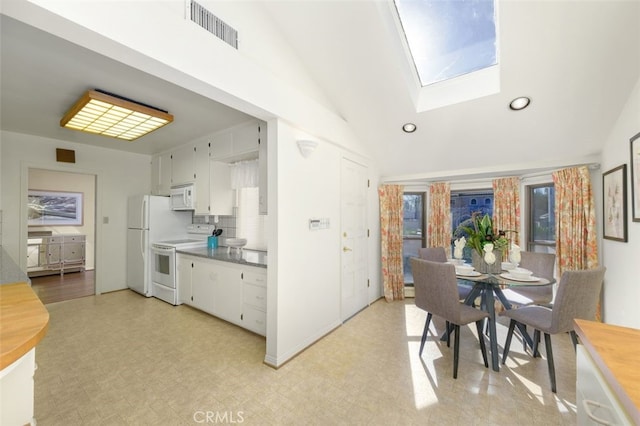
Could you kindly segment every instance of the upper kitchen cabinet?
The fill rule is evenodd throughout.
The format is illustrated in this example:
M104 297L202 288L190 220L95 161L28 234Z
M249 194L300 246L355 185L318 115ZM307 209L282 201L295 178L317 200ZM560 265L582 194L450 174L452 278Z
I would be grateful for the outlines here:
M211 158L218 161L228 162L232 162L250 159L254 159L258 157L259 143L262 134L266 134L266 123L259 121L254 121L232 128L214 135L211 142Z
M195 174L195 149L194 145L188 144L177 148L171 152L171 185L174 186L194 182L196 177Z
M230 170L229 164L217 161L211 160L209 169L210 177L210 215L233 215L234 193L231 187Z
M209 148L210 144L207 142L197 144L194 148L194 168L196 195L195 211L194 212L195 215L210 215L210 155Z
M165 153L152 156L151 173L151 195L169 196L171 187L171 155L170 151Z

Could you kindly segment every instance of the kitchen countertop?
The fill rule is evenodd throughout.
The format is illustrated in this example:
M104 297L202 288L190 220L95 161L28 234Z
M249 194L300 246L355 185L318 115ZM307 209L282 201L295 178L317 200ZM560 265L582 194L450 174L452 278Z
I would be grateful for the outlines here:
M49 323L49 313L37 296L26 282L19 282L0 286L0 370L6 368L28 352L38 344L46 334Z
M19 282L30 282L28 277L26 273L20 269L18 265L14 261L0 245L0 285Z
M585 348L598 367L614 393L629 416L636 424L640 424L640 370L637 365L640 358L640 330L596 322L576 319L574 328Z
M209 249L206 247L200 247L196 248L187 248L175 250L179 253L221 261L230 262L250 266L266 268L267 266L267 252L261 251L244 249L240 251L236 249L232 248L230 254L227 247L219 247L215 249Z

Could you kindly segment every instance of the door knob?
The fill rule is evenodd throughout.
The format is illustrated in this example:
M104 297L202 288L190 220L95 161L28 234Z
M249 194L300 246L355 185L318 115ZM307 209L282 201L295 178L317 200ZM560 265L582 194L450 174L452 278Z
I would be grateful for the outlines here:
M345 246L343 246L343 250L342 248L343 252L345 252L351 251L353 250Z

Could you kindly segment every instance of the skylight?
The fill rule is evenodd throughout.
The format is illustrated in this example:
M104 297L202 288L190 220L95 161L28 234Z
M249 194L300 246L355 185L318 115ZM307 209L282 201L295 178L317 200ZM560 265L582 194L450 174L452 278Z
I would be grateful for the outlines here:
M497 55L495 5L494 0L394 0L406 41L422 87L498 65Z

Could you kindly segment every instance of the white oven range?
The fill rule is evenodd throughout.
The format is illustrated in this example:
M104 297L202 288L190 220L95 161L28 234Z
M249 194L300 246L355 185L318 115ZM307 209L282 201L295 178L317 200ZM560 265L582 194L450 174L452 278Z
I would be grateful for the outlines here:
M173 305L178 305L176 266L176 250L185 248L204 247L207 243L207 238L215 229L215 225L201 224L192 224L187 226L187 236L182 239L166 241L161 241L152 243L153 262L152 279L152 295L157 298Z

